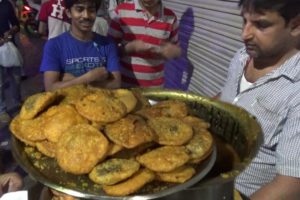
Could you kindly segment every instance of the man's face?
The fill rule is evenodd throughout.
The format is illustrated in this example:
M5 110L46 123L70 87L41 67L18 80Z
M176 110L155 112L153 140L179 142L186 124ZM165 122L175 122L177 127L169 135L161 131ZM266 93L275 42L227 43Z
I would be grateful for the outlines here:
M248 54L255 59L273 59L283 54L289 49L292 44L289 42L292 36L290 35L291 30L289 25L285 23L284 19L277 12L269 11L259 13L244 11L242 15L244 22L242 34L242 38L245 44L246 48Z
M152 8L158 5L160 1L161 0L140 0L141 3L144 7L150 9L148 8Z
M91 2L83 2L85 3L81 3L75 4L73 5L70 10L67 11L67 15L71 18L72 22L72 31L88 32L92 31L92 28L96 18L96 12L97 12L95 4L94 4Z

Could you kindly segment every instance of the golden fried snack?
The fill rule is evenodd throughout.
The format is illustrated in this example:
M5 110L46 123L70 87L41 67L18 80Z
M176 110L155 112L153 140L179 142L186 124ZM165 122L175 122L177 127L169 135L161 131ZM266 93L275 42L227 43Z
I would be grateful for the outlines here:
M124 147L120 145L114 143L110 143L110 147L107 153L107 156L111 156L114 155L124 149Z
M123 147L122 151L120 151L111 156L111 157L115 158L130 159L137 156L138 155L143 153L148 150L146 149L154 148L158 144L154 142L148 142L150 143L145 143L138 146L134 148L130 149L125 148Z
M10 124L10 129L13 134L19 139L25 143L32 146L35 146L35 142L45 140L46 138L43 131L44 119L45 119L43 115L41 115L33 119L27 119L29 120L21 119L19 114L12 121Z
M48 140L52 142L58 142L58 141L63 133L69 128L74 125L79 124L89 124L88 120L81 116L72 105L66 104L63 105L53 106L46 111L45 116L44 133Z
M22 131L21 133L18 127L20 126L20 121L19 116L16 116L11 122L9 128L12 134L21 141L27 145L32 146L36 146L36 142L26 139L21 135L23 135Z
M76 84L78 85L73 85L69 87L61 88L57 90L56 91L58 95L62 97L60 104L73 104L73 105L80 99L90 93L90 91L87 87L86 85L82 84Z
M155 176L155 174L149 170L147 169L143 169L138 172L132 177L126 181L120 183L115 185L109 186L104 185L103 188L104 192L109 195L114 196L125 196L133 193L138 191L141 188L148 183L154 180Z
M108 123L109 122L113 122L118 120L122 118L126 113L126 107L119 99L112 97L108 95L104 95L100 93L95 93L87 95L80 100L76 103L76 108L79 113L86 118L92 121Z
M213 138L209 131L202 129L194 129L194 134L191 140L186 145L186 147L189 153L190 157L190 163L198 163L206 158L211 154L213 146Z
M64 171L69 172L75 174L82 174L89 173L98 162L104 159L106 155L109 148L109 143L105 136L99 131L95 128L90 125L86 124L78 124L68 129L61 137L57 144L56 156L58 164Z
M181 118L187 116L188 112L188 108L186 104L184 102L175 100L167 100L165 101L161 101L154 105L148 108L145 108L138 111L137 114L138 114L148 119L151 118L156 117L160 117L165 116L163 117Z
M113 185L122 181L130 177L139 170L140 166L140 164L134 160L122 159L110 159L99 164L95 167L93 169L89 174L89 178L94 182L98 184L105 185Z
M164 117L157 117L153 118L150 118L148 122L149 126L154 130L157 135L157 142L162 145L182 145L186 143L191 139L193 135L193 131L191 126L185 123L181 120L176 118Z
M38 93L28 97L25 101L21 108L20 114L20 118L23 119L33 119L37 114L41 112L51 104L57 99L57 93L53 92L41 92L43 93Z
M193 116L187 116L182 119L185 123L186 123L190 125L195 130L201 130L199 129L205 130L209 128L210 126L210 124L209 123L204 121L203 119Z
M193 167L189 166L182 166L170 172L160 172L156 173L156 179L163 182L179 183L183 183L190 179L196 172L196 171Z
M133 90L131 90L132 94L134 95L137 100L137 104L136 105L134 111L136 111L140 110L144 108L150 107L151 105L148 99L141 94L140 92Z
M49 157L53 158L55 157L56 147L56 143L48 141L49 140L42 140L44 141L37 142L36 145L37 149L43 154Z
M113 123L109 124L105 127L105 132L109 139L115 143L129 149L134 148L140 145L145 143L150 142L155 138L155 135L153 131L147 124L144 119L136 115L132 115L130 114L125 117Z
M147 168L153 171L158 172L169 172L183 165L188 162L190 158L187 152L186 151L185 147L181 146L163 146L136 157L137 161Z
M117 98L122 102L123 102L127 109L127 113L129 113L134 110L135 107L137 103L137 100L133 93L130 90L126 89L117 89L113 91L116 98Z

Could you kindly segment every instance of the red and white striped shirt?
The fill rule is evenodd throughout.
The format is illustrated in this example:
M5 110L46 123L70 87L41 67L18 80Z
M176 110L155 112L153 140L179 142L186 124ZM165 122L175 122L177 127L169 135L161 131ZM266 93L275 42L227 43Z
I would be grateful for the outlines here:
M133 40L141 40L150 45L156 47L160 46L161 42L166 41L174 43L178 43L178 23L177 18L173 11L167 8L161 3L160 11L149 19L144 10L141 6L138 0L134 0L132 1L128 1L119 5L115 11L116 16L111 22L109 33L117 42L124 45ZM162 87L164 83L164 59L158 58L155 54L147 52L148 53L134 53L125 55L121 55L121 65L122 83L124 87Z

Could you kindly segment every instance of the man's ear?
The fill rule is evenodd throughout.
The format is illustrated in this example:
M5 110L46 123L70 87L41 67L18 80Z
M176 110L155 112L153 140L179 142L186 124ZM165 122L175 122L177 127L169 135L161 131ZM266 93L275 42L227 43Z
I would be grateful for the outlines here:
M300 15L299 15L295 17L290 21L291 29L291 34L294 36L300 36Z

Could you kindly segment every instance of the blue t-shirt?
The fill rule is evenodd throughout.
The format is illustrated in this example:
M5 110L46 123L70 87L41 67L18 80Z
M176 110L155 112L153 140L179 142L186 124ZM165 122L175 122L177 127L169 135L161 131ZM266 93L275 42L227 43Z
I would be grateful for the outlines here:
M110 72L119 71L120 66L119 59L116 46L112 39L102 36L98 34L94 33L94 40L85 42L75 39L68 31L58 36L47 41L45 45L44 50L42 62L40 68L40 72L53 71L64 73L70 73L76 77L80 76L97 67L104 67Z

